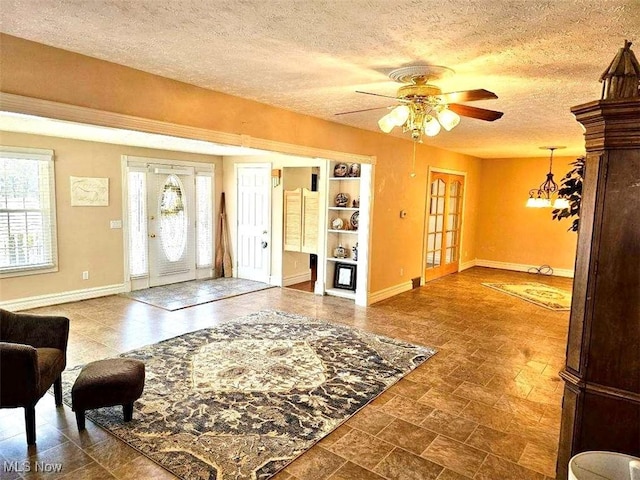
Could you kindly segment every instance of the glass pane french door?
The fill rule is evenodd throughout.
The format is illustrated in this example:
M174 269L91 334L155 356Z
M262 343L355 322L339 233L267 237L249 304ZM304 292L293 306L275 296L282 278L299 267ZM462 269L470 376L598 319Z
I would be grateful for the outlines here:
M428 212L427 217L425 251L425 280L429 281L451 273L457 272L460 258L460 238L462 214L462 205L464 182L463 176L433 172L430 177Z

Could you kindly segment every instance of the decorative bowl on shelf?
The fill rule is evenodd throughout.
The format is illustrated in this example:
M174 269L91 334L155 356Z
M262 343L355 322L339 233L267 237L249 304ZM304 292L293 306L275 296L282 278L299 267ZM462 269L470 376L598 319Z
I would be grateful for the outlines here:
M335 198L335 203L337 207L347 207L349 201L349 197L348 194L344 193L338 193Z
M349 167L347 164L343 163L339 163L335 165L334 170L334 177L346 177L349 171Z
M358 163L350 163L348 167L348 171L347 176L350 177L360 177L360 164Z
M341 218L337 217L331 220L331 228L335 230L340 230L344 229L344 222Z
M356 211L351 215L349 223L354 230L356 230L358 229L359 217L359 211Z

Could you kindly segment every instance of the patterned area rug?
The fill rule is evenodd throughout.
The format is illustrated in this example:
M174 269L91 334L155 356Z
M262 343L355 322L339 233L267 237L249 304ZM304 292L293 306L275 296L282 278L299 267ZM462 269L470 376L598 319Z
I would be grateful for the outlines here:
M341 424L391 385L433 355L435 350L319 320L281 312L263 311L211 328L190 333L126 353L121 356L142 359L146 365L146 383L143 395L136 403L133 422L123 423L121 406L89 410L86 416L179 477L186 479L267 479ZM70 390L81 367L76 367L63 373L65 401L70 404Z
M571 293L554 287L534 282L527 282L519 284L491 283L483 283L482 285L489 287L546 308L557 311L563 311L570 310L572 295Z
M274 286L260 282L235 278L216 278L218 279L197 280L150 288L122 294L123 296L167 310L173 311L197 305L270 288Z

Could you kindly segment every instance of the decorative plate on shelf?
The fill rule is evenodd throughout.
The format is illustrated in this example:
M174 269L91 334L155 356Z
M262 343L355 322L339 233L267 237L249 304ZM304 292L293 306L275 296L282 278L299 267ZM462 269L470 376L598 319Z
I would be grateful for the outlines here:
M359 211L357 211L353 213L350 218L350 224L352 228L356 230L358 229L359 217Z
M335 203L337 207L347 207L349 201L349 197L348 194L344 193L338 193L335 198Z
M337 217L337 218L332 219L331 225L332 229L337 230L342 230L344 227L344 222L341 218Z
M343 163L339 163L335 165L334 170L334 177L346 177L349 171L349 168L347 164Z
M348 168L348 172L347 176L350 177L360 177L360 164L358 163L351 163Z

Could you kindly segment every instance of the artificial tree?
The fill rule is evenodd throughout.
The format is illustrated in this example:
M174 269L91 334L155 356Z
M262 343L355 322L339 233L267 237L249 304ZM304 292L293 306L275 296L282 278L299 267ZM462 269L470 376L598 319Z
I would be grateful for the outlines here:
M555 209L552 212L553 219L561 220L565 218L575 217L568 231L578 232L580 206L582 195L582 190L584 171L585 157L580 157L570 164L574 167L561 179L561 185L558 191L558 197L566 199L569 203L569 207L565 208Z

